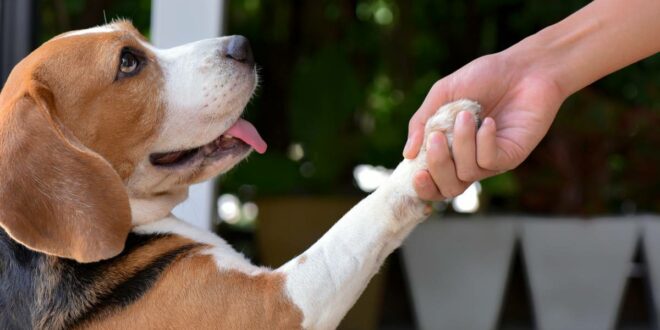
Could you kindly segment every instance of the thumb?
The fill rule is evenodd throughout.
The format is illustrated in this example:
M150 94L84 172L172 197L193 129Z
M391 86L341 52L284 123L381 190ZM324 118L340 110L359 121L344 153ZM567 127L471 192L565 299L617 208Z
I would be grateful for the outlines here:
M403 155L406 158L411 159L417 156L422 144L424 135L424 130L427 120L444 104L450 101L448 97L447 79L445 78L436 82L432 87L420 107L410 120L409 124L408 139L404 148Z
M416 157L421 147L423 140L423 127L421 128L417 127L412 129L409 133L409 136L407 140L404 148L403 155L405 158L412 159Z

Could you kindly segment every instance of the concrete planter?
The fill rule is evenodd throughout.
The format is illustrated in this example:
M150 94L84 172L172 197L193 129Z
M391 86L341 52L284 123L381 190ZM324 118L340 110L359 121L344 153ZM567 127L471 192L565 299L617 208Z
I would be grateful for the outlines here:
M344 214L359 201L360 197L282 197L261 199L257 201L259 208L259 221L256 233L258 250L264 264L274 267L278 267L290 259L302 253L325 233ZM372 280L361 297L340 325L339 329L376 329L378 325L385 281L383 274L378 274Z

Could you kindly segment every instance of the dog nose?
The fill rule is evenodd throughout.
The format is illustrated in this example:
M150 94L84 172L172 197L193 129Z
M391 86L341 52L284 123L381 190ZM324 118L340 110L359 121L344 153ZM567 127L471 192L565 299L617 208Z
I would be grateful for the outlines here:
M225 57L232 59L236 61L250 65L254 65L254 59L251 47L248 39L242 36L232 36L226 48Z

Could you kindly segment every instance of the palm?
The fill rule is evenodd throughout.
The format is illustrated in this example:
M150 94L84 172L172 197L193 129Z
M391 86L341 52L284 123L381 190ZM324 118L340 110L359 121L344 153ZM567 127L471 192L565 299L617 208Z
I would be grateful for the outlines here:
M497 155L497 168L488 168L494 170L501 170L510 169L520 164L529 154L543 137L551 124L563 99L555 86L548 81L530 76L521 78L512 74L516 70L502 63L491 55L474 61L447 78L450 82L449 86L454 99L465 97L477 96L484 110L482 117L492 117L497 125L495 142L498 150Z

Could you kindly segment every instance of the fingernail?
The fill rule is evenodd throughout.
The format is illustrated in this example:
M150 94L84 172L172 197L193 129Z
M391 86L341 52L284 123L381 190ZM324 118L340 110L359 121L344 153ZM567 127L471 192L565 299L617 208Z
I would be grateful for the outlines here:
M419 176L416 180L418 188L425 188L429 185L428 184L427 180L422 179L421 180Z
M430 149L434 149L438 147L439 145L439 134L441 133L436 132L432 132L429 134L428 141L428 148Z
M474 116L470 113L466 111L464 111L463 117L462 119L465 124L469 124L474 125Z
M458 114L457 118L457 122L461 124L467 123L466 122L467 117L466 115L466 111L462 111Z

